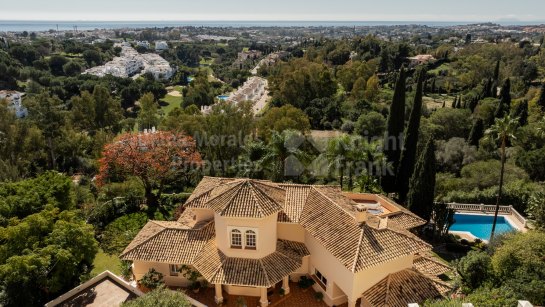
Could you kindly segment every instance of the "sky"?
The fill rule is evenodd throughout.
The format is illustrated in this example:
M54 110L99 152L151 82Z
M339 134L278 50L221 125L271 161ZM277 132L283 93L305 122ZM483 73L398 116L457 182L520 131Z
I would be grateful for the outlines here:
M250 20L255 21L429 21L545 21L545 0L304 0L190 0L65 0L0 0L0 20L61 20L114 21L207 21L211 20L230 21Z

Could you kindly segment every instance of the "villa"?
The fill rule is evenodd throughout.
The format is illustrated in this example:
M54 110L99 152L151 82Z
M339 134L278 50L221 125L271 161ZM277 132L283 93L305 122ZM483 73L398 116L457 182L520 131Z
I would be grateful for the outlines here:
M177 221L149 221L122 253L121 259L133 261L133 275L138 281L152 268L163 274L165 285L173 287L185 287L191 283L179 272L182 265L191 267L202 275L201 279L215 288L215 301L220 304L224 299L223 294L259 297L261 307L269 306L268 289L279 284L287 295L290 291L289 281L298 281L303 275L315 280L314 290L323 293L323 301L330 306L345 304L349 307L362 306L406 306L410 303L420 303L428 299L440 297L452 288L438 277L451 269L425 255L432 247L409 231L422 225L426 222L382 195L343 193L338 186L283 184L260 180L205 177L198 185L185 204L183 212Z

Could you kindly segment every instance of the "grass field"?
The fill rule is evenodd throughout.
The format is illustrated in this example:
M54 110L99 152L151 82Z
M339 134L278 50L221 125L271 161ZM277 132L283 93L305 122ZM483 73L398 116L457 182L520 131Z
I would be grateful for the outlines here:
M201 58L199 64L202 65L208 66L214 63L214 59L212 58Z
M164 115L168 115L173 109L177 107L181 107L182 99L182 97L177 97L169 95L167 95L162 99L161 100L161 111L162 111Z
M433 75L437 75L442 71L449 71L450 73L451 67L449 63L445 63L432 70L428 71L428 73Z
M113 255L109 255L102 251L102 249L99 249L98 253L97 253L93 262L94 269L91 272L91 276L93 277L107 270L117 275L121 275L121 270L120 266L121 262L117 256Z

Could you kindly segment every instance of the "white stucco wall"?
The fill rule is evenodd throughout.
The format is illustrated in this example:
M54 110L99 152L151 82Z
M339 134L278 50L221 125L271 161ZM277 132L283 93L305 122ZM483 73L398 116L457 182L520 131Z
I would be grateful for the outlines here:
M134 261L133 264L133 273L135 276L136 280L140 280L152 267L159 273L163 274L163 279L166 285L169 286L187 287L192 283L188 280L180 273L176 276L171 276L169 264L152 262Z
M255 259L262 258L276 251L277 237L277 213L262 219L242 218L221 217L216 213L214 217L215 221L216 243L219 249L225 254L230 257L235 257ZM257 233L257 250L241 249L233 249L230 245L229 229L236 226L255 229Z
M303 227L299 224L285 223L278 223L277 228L278 235L278 239L280 239L299 242L304 243L305 241L305 231Z
M352 297L361 297L362 294L378 282L390 274L395 273L408 268L412 267L414 255L410 255L401 257L368 269L358 272L355 276Z
M223 288L228 294L233 295L252 296L259 297L260 295L260 288L254 287L249 287L233 286L225 285L227 286L223 286Z

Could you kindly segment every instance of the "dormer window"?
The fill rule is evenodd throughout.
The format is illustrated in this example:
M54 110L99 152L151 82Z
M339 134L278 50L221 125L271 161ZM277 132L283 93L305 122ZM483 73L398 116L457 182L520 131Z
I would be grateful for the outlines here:
M241 249L242 247L242 235L241 231L237 229L234 229L230 232L231 248Z
M229 238L231 248L236 249L257 250L257 237L258 233L257 229L253 228L233 226L228 228Z
M245 233L245 249L249 249L254 250L256 249L256 245L257 237L255 231L251 230L247 230Z

